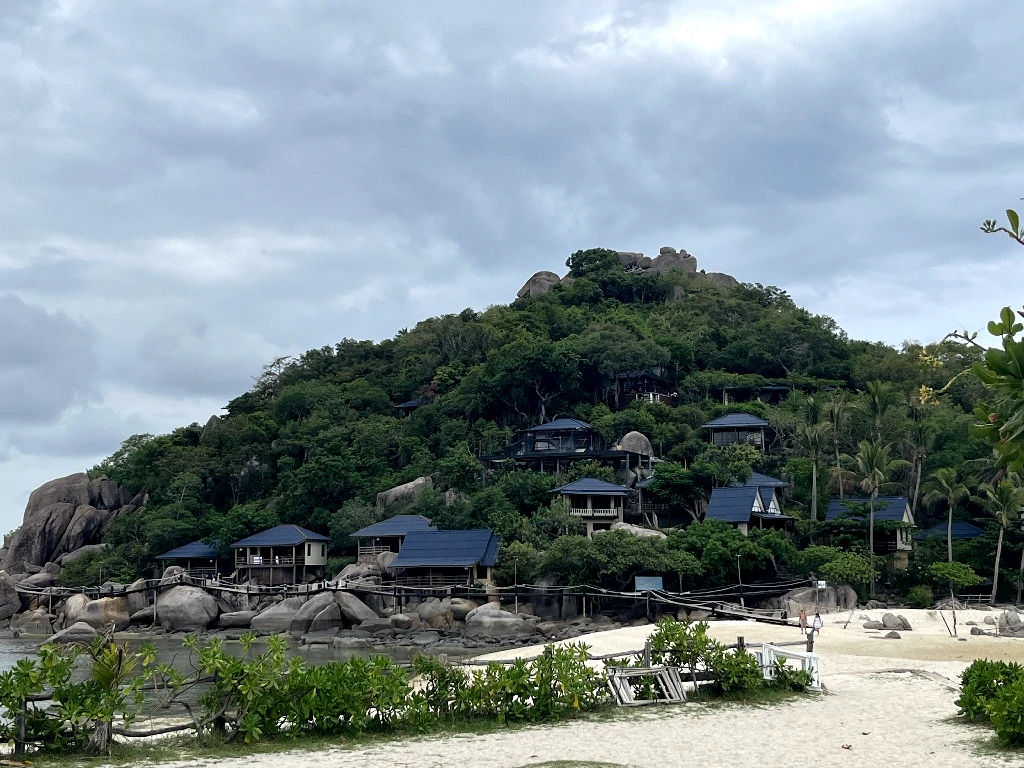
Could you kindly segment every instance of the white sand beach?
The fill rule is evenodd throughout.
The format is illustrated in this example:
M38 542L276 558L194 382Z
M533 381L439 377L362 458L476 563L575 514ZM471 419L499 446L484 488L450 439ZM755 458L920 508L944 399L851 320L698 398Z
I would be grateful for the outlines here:
M899 640L881 639L884 633L862 629L863 617L880 618L883 612L858 610L845 630L848 614L827 616L817 646L826 693L763 706L692 704L625 711L611 718L523 728L478 736L412 738L369 747L262 755L215 761L190 761L187 765L215 765L219 768L298 768L314 763L320 768L442 768L514 768L552 761L592 761L621 766L728 766L732 768L789 768L802 764L860 766L897 765L907 768L941 768L945 766L1001 766L1024 763L1020 754L1002 755L992 747L991 731L953 721L958 675L973 659L982 657L1024 661L1024 639L971 636L966 621L982 622L995 612L977 611L957 612L961 640L951 637L936 611L900 610L914 628ZM741 634L747 642L800 640L799 630L751 622L712 622L711 635L730 644ZM643 626L592 634L581 638L597 654L640 648L653 627ZM484 658L506 658L538 652L535 648L493 654Z

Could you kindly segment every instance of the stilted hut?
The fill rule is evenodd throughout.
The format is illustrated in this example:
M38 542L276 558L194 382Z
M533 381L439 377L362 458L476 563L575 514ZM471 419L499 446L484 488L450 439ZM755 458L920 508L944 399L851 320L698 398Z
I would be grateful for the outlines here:
M156 559L161 562L164 568L174 565L181 567L192 579L217 579L220 575L220 547L216 542L209 544L199 541L195 541L160 555Z
M326 562L328 537L293 524L285 524L256 534L230 545L235 554L234 561L238 579L266 585L296 584L323 579Z

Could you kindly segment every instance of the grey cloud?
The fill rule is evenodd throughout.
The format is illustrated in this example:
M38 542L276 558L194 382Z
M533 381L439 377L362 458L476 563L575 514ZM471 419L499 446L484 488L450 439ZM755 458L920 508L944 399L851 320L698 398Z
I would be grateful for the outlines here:
M95 394L97 365L94 349L94 338L90 329L61 312L51 312L27 304L15 294L0 294L0 422L38 422L52 420L74 403L84 401Z

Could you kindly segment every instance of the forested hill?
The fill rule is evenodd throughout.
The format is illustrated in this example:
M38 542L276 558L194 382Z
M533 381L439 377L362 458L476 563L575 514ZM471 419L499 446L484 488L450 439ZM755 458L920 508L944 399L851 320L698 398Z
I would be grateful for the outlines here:
M588 421L610 440L636 429L647 435L663 458L688 464L709 449L700 440L700 424L738 405L722 405L723 386L739 400L752 398L765 383L791 387L795 392L777 407L754 402L741 407L769 418L777 436L772 455L754 468L794 480L792 506L806 515L809 463L788 440L807 413L806 395L816 395L819 403L850 389L846 420L838 435L840 451L854 453L858 441L877 433L904 454L915 423L929 427L924 472L989 453L967 437L968 415L983 388L973 375L961 377L937 403L915 407L921 385L938 388L972 362L971 351L951 342L897 348L848 338L832 319L799 309L783 290L754 284L726 285L681 270L628 272L612 250L595 249L574 253L567 262L571 277L544 293L501 306L428 319L380 343L348 339L269 364L252 389L227 403L225 416L159 436L135 435L91 473L108 475L133 493L146 490L150 502L142 511L118 520L108 534L107 573L148 568L152 556L199 537L229 542L283 521L333 534L332 555L344 555L353 526L373 520L376 493L424 475L433 475L438 492L453 488L464 501L444 508L440 493L423 494L416 508L444 525L489 525L538 549L566 530L547 506L554 478L521 471L486 475L477 459L505 445L516 430L564 415ZM678 395L676 406L647 402L614 413L604 403L604 379L614 373L660 369ZM887 382L900 407L886 409L877 425L857 404L870 381ZM412 399L426 403L401 419L395 407Z

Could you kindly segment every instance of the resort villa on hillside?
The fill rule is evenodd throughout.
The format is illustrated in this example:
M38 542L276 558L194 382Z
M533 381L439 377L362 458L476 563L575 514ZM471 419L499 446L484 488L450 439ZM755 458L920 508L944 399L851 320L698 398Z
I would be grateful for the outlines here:
M430 520L420 515L396 515L352 533L350 537L358 540L357 559L361 562L370 562L383 552L399 552L407 535L414 531L432 531L437 530L430 525Z
M411 530L405 537L398 555L389 565L389 569L396 574L396 582L399 586L426 587L470 586L475 582L490 584L499 553L500 543L493 531L488 529L468 530Z
M904 496L884 497L879 496L874 501L875 508L874 517L876 524L882 522L903 524L894 531L883 531L876 528L874 540L874 554L882 556L891 556L892 567L896 569L906 569L909 564L909 553L914 547L914 538L912 530L915 523L908 499ZM867 519L867 513L861 514L860 510L866 509L871 500L867 498L852 498L842 499L832 498L826 513L826 520L836 520L846 516L859 521ZM943 524L943 535L946 528Z
M328 537L314 532L297 525L283 524L246 538L231 545L238 580L273 586L315 581L323 578L327 557Z
M702 425L702 429L707 431L709 440L714 446L723 447L737 443L750 444L763 452L767 452L767 433L770 428L769 423L763 419L747 413L731 413L712 420Z
M570 515L578 518L585 523L588 537L592 538L596 531L609 529L614 522L624 522L626 500L630 493L630 489L595 478L584 478L552 490L551 493L559 495L568 501Z
M162 563L165 568L173 565L180 567L193 579L215 579L219 577L221 572L220 563L220 547L215 543L208 544L201 541L194 541L158 556L156 560Z

